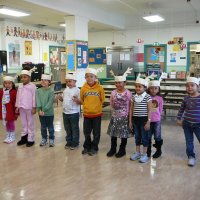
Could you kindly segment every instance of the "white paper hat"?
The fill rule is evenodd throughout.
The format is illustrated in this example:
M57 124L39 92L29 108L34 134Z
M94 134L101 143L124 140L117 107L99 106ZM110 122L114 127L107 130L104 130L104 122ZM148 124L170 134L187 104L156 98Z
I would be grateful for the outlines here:
M197 84L199 87L199 79L195 77L188 77L186 81L186 83L192 82L193 83Z
M3 81L9 81L14 82L14 77L8 76L4 76L3 79Z
M138 84L139 84L143 85L147 87L148 83L148 81L145 77L145 79L139 77L137 78L135 83Z
M123 75L119 76L115 76L114 72L111 70L110 71L111 75L113 75L115 79L115 82L122 82L126 81L126 79L127 75L131 73L132 68L127 68L127 69L124 73Z
M103 69L105 68L101 67L97 69L91 68L87 68L85 72L85 74L88 73L94 74L96 77L98 73L103 71Z
M20 74L21 75L27 75L31 77L31 75L32 71L24 70L22 70Z
M52 81L51 80L51 75L49 74L42 74L41 79L46 80Z
M153 80L148 83L148 87L154 86L155 87L160 87L160 81L158 80Z
M72 73L67 73L66 75L66 79L77 80L76 74Z

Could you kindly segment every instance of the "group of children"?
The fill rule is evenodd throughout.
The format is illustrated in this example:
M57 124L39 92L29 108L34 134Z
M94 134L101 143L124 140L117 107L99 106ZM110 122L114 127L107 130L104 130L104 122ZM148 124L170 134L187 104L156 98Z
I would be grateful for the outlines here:
M110 105L113 111L107 132L111 139L111 147L107 154L108 158L114 156L118 158L123 157L126 153L127 138L135 136L136 149L135 153L131 155L130 160L134 161L139 160L140 163L146 163L151 155L152 136L154 136L156 152L153 154L153 158L157 158L161 156L162 152L161 148L163 144L163 140L161 134L161 116L163 108L163 99L160 93L160 82L162 77L158 80L149 80L149 77L145 78L137 77L135 84L135 93L133 96L130 91L125 88L127 74L131 72L130 68L122 75L116 77L112 71L115 81L116 89L111 92ZM20 77L21 83L16 91L13 78L5 75L3 84L4 88L0 92L0 116L6 128L7 135L4 142L11 143L15 140L15 121L20 114L22 125L22 129L21 140L16 143L20 146L26 144L27 147L34 145L35 138L34 121L33 115L38 111L41 127L41 134L42 138L40 146L48 145L53 148L54 144L54 128L53 124L54 118L54 90L50 87L51 81L51 76L47 74L43 74L41 78L41 88L37 89L35 85L30 82L31 78L31 71L26 70L22 70ZM77 76L72 73L66 74L66 88L62 94L57 97L63 104L63 122L66 133L66 143L65 148L72 150L79 147L79 142L80 132L79 127L80 105L82 105L84 118L83 125L83 130L85 138L82 154L87 154L92 156L98 153L101 129L102 106L105 99L104 91L97 79L98 69L87 68L85 74L86 83L80 89L76 87ZM186 145L186 151L188 158L188 166L194 166L196 161L194 150L194 143L193 132L200 143L200 107L199 80L194 77L188 77L186 83L186 90L188 94L183 101L177 117L177 123L183 127L185 135ZM121 138L121 144L117 152L117 138ZM48 140L47 128L49 133L49 143ZM143 146L142 150L139 148Z

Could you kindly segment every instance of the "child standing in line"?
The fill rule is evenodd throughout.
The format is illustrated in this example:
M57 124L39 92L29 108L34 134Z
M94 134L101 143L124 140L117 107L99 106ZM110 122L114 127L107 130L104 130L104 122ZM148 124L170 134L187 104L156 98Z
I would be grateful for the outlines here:
M157 158L161 156L162 152L161 148L163 143L163 140L161 136L161 116L163 109L163 99L160 95L160 83L162 76L161 77L159 80L154 80L150 81L148 87L148 91L151 96L152 100L152 108L151 119L149 137L149 145L147 149L147 156L150 157L151 155L151 145L152 135L154 135L155 144L153 145L156 149L156 151L153 155L153 158Z
M35 135L34 119L34 115L36 112L36 87L34 84L30 82L31 80L31 69L30 71L26 70L22 70L21 73L20 78L22 83L21 84L20 83L17 91L16 104L16 112L20 114L22 125L22 127L21 140L17 142L17 145L20 146L26 144L27 147L30 147L34 145Z
M42 74L41 81L41 83L42 87L37 90L36 95L36 103L40 121L41 125L41 133L42 139L40 143L40 146L44 146L48 144L48 143L47 128L49 132L49 147L54 147L54 137L55 139L54 132L54 127L53 123L54 119L54 91L53 89L49 87L51 83L51 75L47 74Z
M102 106L105 99L104 90L101 85L97 82L97 74L101 69L102 68L99 69L87 68L85 74L86 83L82 86L80 93L80 102L83 106L83 110L84 120L83 126L85 139L83 147L85 147L81 154L87 154L91 156L97 154L99 149L98 146L100 139L101 126ZM91 140L91 132L93 132L93 140Z
M68 73L66 76L66 83L67 87L64 91L63 94L63 98L60 94L57 98L61 101L63 101L63 120L64 126L66 133L66 142L65 149L69 149L73 150L77 148L78 148L79 144L80 133L79 126L79 119L80 105L77 103L76 103L80 98L80 92L79 88L76 87L76 75L72 73Z
M123 76L114 76L115 78L115 84L116 88L115 90L111 92L110 103L111 108L112 107L113 111L111 119L109 124L107 133L111 136L111 147L108 153L107 154L108 157L112 157L114 155L118 158L122 157L127 154L126 153L126 149L127 139L128 138L132 136L131 130L130 130L128 121L129 119L130 104L131 98L131 93L129 90L125 89L126 82L126 78L127 74L131 72L132 69L128 68L128 69L124 74ZM121 142L120 147L118 152L116 154L117 142L117 138L121 138ZM112 75L114 75L115 74L111 71Z
M136 152L132 155L131 155L130 159L134 161L138 159L139 159L139 162L144 163L148 162L147 152L147 148L149 145L149 134L151 118L151 112L152 102L151 97L150 95L146 93L146 88L148 84L148 83L147 79L143 79L139 77L136 80L135 89L136 93L133 97L131 104L129 119L129 125L131 129L133 127L134 134L135 132ZM143 154L141 154L140 149L140 145L143 145Z
M194 77L188 77L186 81L186 90L188 94L189 95L185 96L178 113L177 117L177 121L178 125L182 126L184 131L186 143L186 153L188 157L188 166L189 166L193 167L196 163L196 156L194 150L194 133L200 143L200 102L199 83L199 79L198 79Z
M6 128L7 135L5 140L3 141L8 144L9 144L15 141L15 121L17 118L17 116L15 112L16 94L17 92L15 88L14 79L14 78L10 76L6 76L4 77L3 78L3 86L4 88L0 90L0 118L3 122L3 123Z

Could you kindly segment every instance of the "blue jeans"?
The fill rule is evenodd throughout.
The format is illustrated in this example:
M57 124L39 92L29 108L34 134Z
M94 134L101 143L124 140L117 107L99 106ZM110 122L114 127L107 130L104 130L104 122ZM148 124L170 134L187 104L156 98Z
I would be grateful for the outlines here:
M154 135L154 140L157 141L161 141L162 140L161 135L161 121L157 121L159 122L151 122L150 124L149 139L151 140L152 139L152 135Z
M101 124L101 116L93 118L88 118L84 117L84 121L83 125L85 140L83 147L89 151L92 149L96 151L98 151L98 145L100 140ZM91 140L91 131L93 134L93 140Z
M47 141L47 130L48 128L49 135L49 139L55 140L54 139L54 127L53 123L54 119L54 116L39 116L40 121L41 125L41 132L42 138L46 139Z
M195 158L194 147L194 134L195 134L199 142L200 142L200 123L193 124L186 121L183 121L183 127L185 136L186 144L186 153L189 158L190 156Z
M142 146L147 147L149 146L149 131L146 131L144 128L145 125L148 119L147 117L133 117L133 130L135 134L135 140L136 146L144 145Z
M80 131L79 128L79 113L69 114L67 114L63 113L63 120L64 126L66 133L66 140L68 144L74 146L78 146L79 144Z

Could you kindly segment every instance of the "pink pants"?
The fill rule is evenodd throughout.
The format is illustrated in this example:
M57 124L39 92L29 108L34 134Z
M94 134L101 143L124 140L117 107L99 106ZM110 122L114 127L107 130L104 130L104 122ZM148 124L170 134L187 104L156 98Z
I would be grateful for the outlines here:
M15 122L13 121L6 121L6 131L9 132L15 132Z
M33 142L34 140L35 134L34 119L34 115L32 114L32 110L30 109L26 109L20 108L20 116L22 123L22 131L21 135L23 136L28 134L28 140L29 142Z

